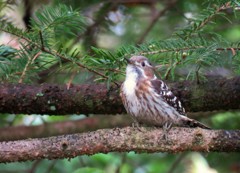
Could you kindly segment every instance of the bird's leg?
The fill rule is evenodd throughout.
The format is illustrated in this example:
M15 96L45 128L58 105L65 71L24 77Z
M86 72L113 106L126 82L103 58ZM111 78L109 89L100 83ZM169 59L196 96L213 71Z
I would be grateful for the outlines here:
M132 127L135 128L135 127L139 128L140 124L136 121L135 120L132 124Z
M172 123L166 122L165 122L163 126L163 139L167 141L168 139L168 135L167 137L169 130L170 132L171 126L172 128Z
M134 121L132 124L132 127L135 128L137 128L140 132L144 132L143 131L141 128L141 124L135 120Z

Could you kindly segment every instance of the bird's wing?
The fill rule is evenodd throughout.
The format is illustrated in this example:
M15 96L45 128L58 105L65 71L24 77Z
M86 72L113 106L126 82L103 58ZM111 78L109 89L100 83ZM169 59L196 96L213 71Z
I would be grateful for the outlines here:
M152 86L157 94L161 95L161 96L169 105L173 107L182 115L186 115L185 112L185 110L183 106L182 105L181 101L177 98L163 81L158 79L156 79L151 81Z

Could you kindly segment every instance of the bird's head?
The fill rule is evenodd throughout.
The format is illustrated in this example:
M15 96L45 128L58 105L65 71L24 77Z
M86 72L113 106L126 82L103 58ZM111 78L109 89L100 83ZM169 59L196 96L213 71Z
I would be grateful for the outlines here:
M138 78L146 78L151 79L155 77L153 69L153 67L147 58L143 56L133 56L129 59L126 59L127 63L128 63L126 73L127 77L131 75L135 75Z

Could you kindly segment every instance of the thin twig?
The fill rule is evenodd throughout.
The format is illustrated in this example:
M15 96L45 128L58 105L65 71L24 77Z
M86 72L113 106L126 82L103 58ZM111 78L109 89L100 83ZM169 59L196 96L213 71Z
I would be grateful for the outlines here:
M168 80L168 78L172 69L173 68L177 66L179 63L180 65L180 61L176 61L173 65L174 66L169 67L166 73L165 72L165 76L164 79L167 80Z
M42 53L40 52L39 52L31 59L32 58L28 58L28 60L27 64L26 64L24 69L18 82L18 83L22 83L28 69L29 65L33 63L37 57Z
M163 49L154 51L146 52L140 52L139 55L150 55L164 53L171 52L175 52L184 51L193 50L201 48L207 48L203 46L194 46L192 47L186 47L175 49ZM234 51L232 50L239 51L240 49L240 47L231 47L233 48L227 47L229 48L216 48L217 51ZM131 54L131 56L135 55L136 54Z
M71 75L70 78L67 83L67 89L68 91L70 87L72 83L72 82L76 75L76 74L75 70Z
M118 69L108 68L95 68L102 71L104 70L118 73L124 74L126 73Z
M77 37L72 44L72 46L79 42L79 41L85 37L86 40L91 43L90 47L91 46L95 45L97 43L92 39L96 37L95 34L96 36L97 27L98 29L100 25L106 21L106 19L105 19L107 15L112 9L116 9L118 5L124 3L124 2L116 0L115 1L109 0L108 0L102 3L103 5L101 9L99 10L102 11L102 12L94 22L92 25L88 26L85 32L78 35ZM91 36L90 41L89 40L88 36ZM106 8L106 9L103 8L107 7Z
M44 51L45 50L44 45L44 43L42 33L40 29L39 33L41 44L41 50Z
M216 11L202 22L196 29L197 30L199 30L205 26L213 17L221 11L225 9L230 7L230 2L228 2L226 3L220 7L216 9Z
M152 29L160 17L161 17L171 8L176 4L177 0L172 0L174 1L170 1L164 9L158 12L157 16L156 14L155 16L152 20L148 27L147 28L140 37L138 41L137 40L137 44L141 44L145 38Z
M199 74L200 66L198 66L195 72L196 74L196 78L197 84L200 84L200 79Z

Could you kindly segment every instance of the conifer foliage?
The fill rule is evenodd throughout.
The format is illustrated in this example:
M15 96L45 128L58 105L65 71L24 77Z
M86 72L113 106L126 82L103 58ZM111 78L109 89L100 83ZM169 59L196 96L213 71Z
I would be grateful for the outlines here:
M1 44L0 51L1 62L0 65L0 76L2 81L9 82L32 82L36 78L44 71L50 69L54 66L58 66L54 72L63 70L72 72L76 71L78 72L82 70L89 72L99 81L106 81L109 83L116 82L123 76L125 63L124 58L133 55L141 55L148 56L156 65L161 67L156 69L161 72L161 77L174 79L175 75L174 71L176 67L189 66L191 67L184 76L184 79L197 79L204 78L204 70L211 66L224 66L226 62L219 59L224 59L225 55L231 53L230 59L233 67L239 66L239 42L233 43L226 40L220 35L210 30L215 25L214 22L219 16L225 18L227 23L231 24L231 20L226 17L226 10L230 9L234 12L239 3L232 1L233 2L223 1L208 1L208 6L196 17L189 19L188 25L175 30L170 37L163 40L155 40L138 45L125 45L111 51L93 46L90 51L86 52L81 45L75 46L73 40L69 44L65 44L65 39L74 40L75 38L85 34L88 26L86 18L81 12L81 10L74 10L70 7L62 4L46 7L37 11L34 18L31 19L31 29L27 30L19 29L7 18L2 13L0 24L0 31L14 36L19 40L20 48L19 50ZM6 0L0 3L0 9L11 8ZM238 69L232 69L238 72ZM239 16L235 15L236 19Z

